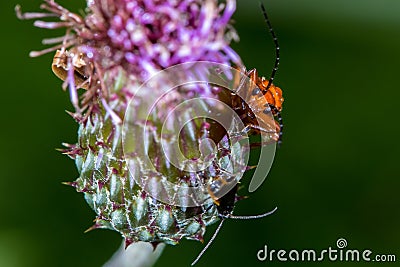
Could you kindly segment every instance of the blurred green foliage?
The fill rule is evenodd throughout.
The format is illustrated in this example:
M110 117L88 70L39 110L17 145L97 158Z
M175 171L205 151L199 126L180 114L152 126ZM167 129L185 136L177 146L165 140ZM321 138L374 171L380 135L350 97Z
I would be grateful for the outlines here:
M257 262L256 253L266 245L271 249L323 249L336 246L336 240L341 237L348 239L348 249L371 249L374 253L393 254L400 260L400 213L399 114L400 2L396 0L324 0L270 0L264 1L281 45L281 65L275 82L284 90L285 102L283 114L285 124L284 143L278 151L274 165L262 188L237 205L235 214L258 214L278 206L278 211L272 217L249 221L228 221L211 247L197 266L351 266L359 266L365 264L338 262L307 263ZM0 17L3 35L1 43L1 74L0 189L0 266L10 267L63 266L101 266L119 246L121 239L116 232L100 230L82 234L90 225L94 215L82 196L60 182L74 180L77 175L73 161L54 150L64 142L75 143L77 124L63 111L71 108L67 93L60 89L61 83L50 71L52 54L33 59L28 57L29 50L42 49L40 42L43 37L57 36L57 31L53 32L34 28L31 22L16 20L13 7L19 2L25 11L38 10L39 0L0 1ZM242 41L233 45L249 68L257 68L261 74L268 76L274 62L274 49L257 2L239 0L234 22ZM188 266L202 248L203 244L184 240L180 245L167 248L156 266ZM84 4L83 0L59 1L77 12ZM211 226L206 235L207 241L216 227ZM367 266L382 266L378 262Z

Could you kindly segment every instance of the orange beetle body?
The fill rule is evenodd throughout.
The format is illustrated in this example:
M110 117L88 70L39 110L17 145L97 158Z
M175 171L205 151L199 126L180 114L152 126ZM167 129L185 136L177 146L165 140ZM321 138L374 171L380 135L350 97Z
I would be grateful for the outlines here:
M282 106L284 99L282 95L282 90L278 87L272 84L268 87L269 83L269 81L263 77L259 77L256 68L248 72L249 77L252 81L261 91L269 104L275 107L279 112L282 110Z

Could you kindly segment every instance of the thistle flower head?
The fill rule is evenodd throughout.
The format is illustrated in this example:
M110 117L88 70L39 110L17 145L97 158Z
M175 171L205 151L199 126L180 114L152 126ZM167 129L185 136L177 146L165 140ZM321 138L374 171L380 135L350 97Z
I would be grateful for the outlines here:
M59 77L65 79L64 87L69 87L71 101L75 109L73 116L80 124L77 144L67 145L63 152L75 160L80 176L72 185L80 192L84 193L86 201L96 213L96 224L89 229L102 228L114 229L123 235L127 244L137 241L176 243L182 238L202 240L206 226L218 220L218 212L212 197L195 207L181 207L158 201L145 187L150 184L155 184L149 191L162 191L167 180L177 181L185 188L219 179L236 179L235 175L221 169L230 168L228 159L244 153L236 145L233 151L226 131L204 119L191 121L186 120L189 114L197 115L198 110L191 106L175 114L172 118L167 116L172 108L183 100L198 96L219 98L219 89L206 85L190 86L176 90L161 101L159 107L150 112L150 123L143 123L142 108L146 106L147 94L155 94L163 91L157 87L145 87L149 90L138 95L136 88L154 74L176 64L197 61L206 61L241 66L241 60L228 44L237 36L229 23L235 8L235 0L227 0L223 3L213 0L88 0L84 16L72 13L52 0L45 0L41 7L45 13L22 13L17 6L17 15L23 19L35 19L57 17L58 21L35 21L35 26L45 28L66 28L66 34L60 38L44 39L44 43L55 45L39 52L31 52L32 57L60 49L53 63L53 69ZM173 147L178 141L190 159L182 165L198 160L200 154L195 150L203 138L208 138L220 143L212 157L212 164L197 172L191 172L171 165L163 153L163 146ZM131 124L134 129L134 139L128 139L129 150L123 144L124 121L128 107L133 109ZM185 130L181 134L182 142L171 137L176 122L187 122ZM152 159L154 168L149 168L139 151L147 153ZM80 99L77 91L79 87L87 89ZM180 79L189 73L173 73ZM165 123L168 132L161 131ZM239 174L248 167L242 165ZM141 143L145 135L146 140Z
M79 57L83 54L85 62L95 70L89 70L91 87L97 89L99 84L105 87L105 75L115 76L115 72L110 75L109 71L115 68L122 68L131 79L142 82L158 71L176 64L193 61L207 61L239 65L241 64L240 58L229 46L230 41L237 38L236 34L229 22L236 6L235 0L228 0L224 3L219 4L217 0L139 0L135 1L123 0L88 0L85 17L72 13L52 0L45 0L41 7L47 13L28 13L22 14L18 5L16 11L20 19L34 19L52 17L58 17L60 21L52 22L37 20L34 25L43 28L66 28L66 35L58 38L45 39L43 43L52 44L56 43L53 47L37 52L32 52L30 56L38 56L59 49L64 50L72 48L75 55ZM80 111L76 94L71 91L71 99L76 109ZM65 82L74 88L73 69ZM106 97L111 89L102 88L102 97ZM85 107L88 103L88 99L84 99L81 104ZM70 61L70 68L74 69L74 64ZM113 83L115 79L109 79L109 83ZM87 95L93 96L93 92Z
M89 14L84 21L86 26L79 36L87 46L86 50L93 52L94 57L100 60L103 67L108 68L114 65L122 66L131 74L142 79L146 79L151 75L160 70L179 63L203 60L223 63L240 62L239 57L233 52L229 46L230 37L226 35L228 23L235 9L235 1L228 0L226 4L219 5L215 0L185 0L181 1L161 0L142 0L136 1L114 0L101 1L95 0L88 2Z

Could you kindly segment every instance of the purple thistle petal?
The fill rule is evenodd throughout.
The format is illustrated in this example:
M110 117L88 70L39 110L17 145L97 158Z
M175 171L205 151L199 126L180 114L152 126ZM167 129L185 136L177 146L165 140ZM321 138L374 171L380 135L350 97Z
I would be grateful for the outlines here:
M121 119L109 106L105 99L103 98L101 101L108 115L111 116L112 119L114 123L118 125L122 124L122 120Z
M234 12L235 12L236 8L236 1L234 0L227 0L225 9L222 17L219 22L223 25L229 24L228 23L229 21Z
M79 102L78 98L77 89L75 85L74 73L74 69L71 65L71 62L68 63L67 81L69 86L69 90L71 102L73 105L77 113L80 113Z
M72 26L72 23L68 22L50 22L40 21L38 20L34 22L34 26L40 28L54 29L61 28L67 28Z
M32 12L22 13L20 4L15 7L15 11L18 19L24 20L31 19L45 18L52 17L57 17L57 15L56 14L48 13Z

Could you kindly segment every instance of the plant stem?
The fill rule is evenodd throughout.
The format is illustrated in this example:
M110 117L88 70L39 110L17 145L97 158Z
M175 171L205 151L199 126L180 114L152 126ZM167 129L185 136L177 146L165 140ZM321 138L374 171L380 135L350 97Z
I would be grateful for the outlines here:
M164 243L159 244L154 251L152 244L147 242L141 242L133 243L125 250L125 242L123 242L121 246L114 254L109 261L104 264L103 267L149 267L153 266L161 254L165 246Z

